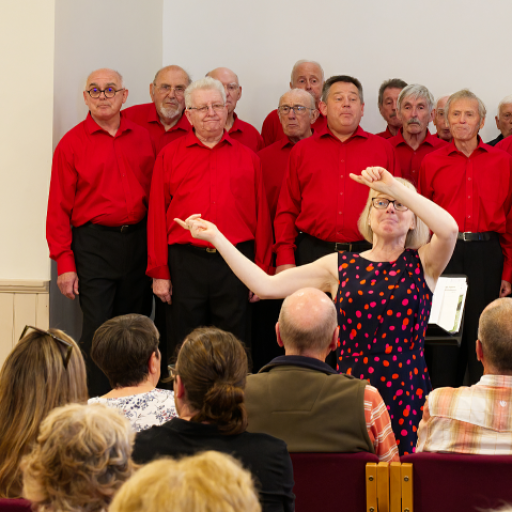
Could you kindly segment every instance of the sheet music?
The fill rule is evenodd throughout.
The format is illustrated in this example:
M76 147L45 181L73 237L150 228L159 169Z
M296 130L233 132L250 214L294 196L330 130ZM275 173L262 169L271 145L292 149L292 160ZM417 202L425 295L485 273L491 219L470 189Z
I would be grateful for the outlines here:
M436 324L452 334L460 330L463 309L467 292L467 282L465 277L440 277L437 282L434 294L429 324Z

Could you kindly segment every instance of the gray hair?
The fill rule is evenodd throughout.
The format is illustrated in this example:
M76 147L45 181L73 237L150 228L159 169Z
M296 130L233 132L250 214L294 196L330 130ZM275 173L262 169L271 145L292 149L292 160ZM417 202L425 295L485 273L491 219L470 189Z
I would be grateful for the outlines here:
M498 106L497 114L499 119L500 110L503 105L512 104L512 94L505 96L500 102Z
M294 84L294 77L296 70L299 66L303 64L310 63L315 65L318 66L321 71L322 77L322 82L325 82L324 71L321 65L316 61L308 60L304 60L304 59L296 62L293 67L291 74L291 83Z
M170 65L163 67L157 71L154 78L153 83L156 87L156 82L158 77L161 72L173 69L173 70L182 71L187 77L187 86L189 86L192 82L192 81L188 72L181 67L177 65Z
M301 94L301 95L309 97L309 100L311 104L311 109L316 110L316 106L315 99L309 92L303 89L295 88L290 90L285 93L279 98L279 102L278 106L280 106L282 98L286 95L292 93Z
M402 89L397 101L397 111L400 112L401 108L403 102L406 97L413 96L416 100L422 98L426 100L428 104L429 112L432 112L434 105L434 98L428 88L420 84L411 84Z
M446 121L449 127L449 120L448 116L450 107L453 101L457 101L461 99L465 99L476 100L478 103L478 109L480 118L480 122L484 120L486 116L487 111L485 106L481 99L468 89L463 89L455 93L450 96L445 106L445 111Z
M197 90L212 90L217 91L221 94L223 103L227 102L226 101L226 96L224 88L221 82L217 80L210 77L205 77L190 84L185 91L185 102L187 109L192 107L191 98L192 93Z
M393 78L383 82L379 88L378 97L378 105L380 108L383 104L383 98L385 90L389 88L390 89L392 88L401 89L405 88L408 84L401 79L397 78Z

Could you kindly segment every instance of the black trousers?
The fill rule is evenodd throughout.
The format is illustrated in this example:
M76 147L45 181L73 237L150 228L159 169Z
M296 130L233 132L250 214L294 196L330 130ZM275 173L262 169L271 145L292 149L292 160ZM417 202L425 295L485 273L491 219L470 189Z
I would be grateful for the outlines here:
M167 327L170 343L169 352L171 356L176 353L177 348L191 331L198 327L211 325L232 333L249 347L251 343L251 305L248 299L249 290L234 274L218 252L212 253L190 245L176 245L169 246L169 264L172 286L172 303L167 309ZM249 259L254 260L254 242L238 243L237 248Z
M470 384L475 384L483 374L483 367L476 357L475 351L479 318L484 308L491 302L499 296L503 263L503 255L498 239L484 242L470 242L458 241L453 255L444 273L449 274L465 274L468 278L468 289L465 308L465 314L461 347L426 345L425 354L433 387L460 387L463 383L467 367Z
M90 357L93 336L97 328L110 318L128 313L151 314L152 302L151 281L145 274L147 263L146 227L127 233L104 231L92 225L88 224L73 230L73 240L72 244L79 281L79 301L83 316L83 326L80 344L86 360L89 395L92 397L105 394L111 389L108 380L101 370L96 366Z

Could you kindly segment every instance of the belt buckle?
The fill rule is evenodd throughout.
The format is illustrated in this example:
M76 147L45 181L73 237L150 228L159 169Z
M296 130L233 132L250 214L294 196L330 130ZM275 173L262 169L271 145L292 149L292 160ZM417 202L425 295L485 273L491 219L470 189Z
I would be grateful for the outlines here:
M217 251L217 249L215 248L206 247L206 249L205 249L207 253L216 253Z
M472 234L472 232L463 232L463 241L465 242L470 240L468 239L467 241L466 237L466 234Z
M129 228L129 225L122 225L121 228L120 232L123 233Z

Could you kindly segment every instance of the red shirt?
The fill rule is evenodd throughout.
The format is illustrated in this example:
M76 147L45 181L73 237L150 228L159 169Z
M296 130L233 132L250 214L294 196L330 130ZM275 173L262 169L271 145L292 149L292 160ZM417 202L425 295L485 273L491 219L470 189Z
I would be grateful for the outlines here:
M148 132L122 115L119 130L114 137L100 127L89 114L86 119L67 133L59 143L54 152L48 205L46 233L51 258L57 261L59 274L76 270L74 256L71 247L72 235L71 226L78 227L89 222L107 226L118 226L137 223L146 217L152 172L156 154Z
M257 130L250 124L239 119L235 113L234 116L234 121L233 125L229 131L229 135L232 139L236 140L246 146L256 153L264 147L263 139Z
M264 145L268 146L281 139L286 137L282 128L281 122L280 122L277 109L269 113L263 123L262 130L262 136L264 141ZM319 131L327 126L327 118L320 113L318 119L311 126L314 131Z
M192 130L183 137L166 146L157 157L152 181L148 219L148 263L147 274L153 278L170 279L168 263L168 244L189 244L200 247L212 247L206 242L192 238L189 231L182 228L174 222L174 218L187 219L191 214L201 213L203 218L216 224L219 229L234 245L246 241L255 240L255 263L267 272L271 262L272 230L261 172L261 164L256 154L233 139L225 132L220 142L212 148L203 145Z
M393 134L390 132L389 127L390 126L387 126L385 131L376 134L376 135L385 139L389 139L393 137Z
M325 241L336 242L355 242L363 239L357 227L357 221L366 203L369 192L368 187L357 183L349 177L349 173L360 174L362 170L370 166L380 166L386 168L396 176L400 176L400 170L393 147L386 140L366 132L360 126L348 140L341 142L327 127L308 138L297 143L291 152L287 172L284 179L278 203L277 212L274 224L276 239L277 266L294 263L295 238L300 230Z
M403 131L401 128L398 134L387 140L394 146L398 159L402 173L402 177L410 181L417 188L420 166L423 159L426 155L439 148L447 145L448 143L431 135L428 131L425 138L415 152L405 140L403 136Z
M458 224L460 232L480 232L493 231L500 234L500 242L504 256L502 279L512 283L512 158L504 152L485 144L479 139L478 146L469 158L457 150L453 142L426 156L423 161L420 169L419 186L420 193L445 209L454 217Z
M507 152L512 155L512 136L509 136L500 141L500 142L494 147Z
M147 129L155 145L157 155L165 145L183 136L190 130L191 126L184 113L177 123L167 131L161 122L154 103L148 103L146 104L136 105L123 110L124 116L128 119Z

